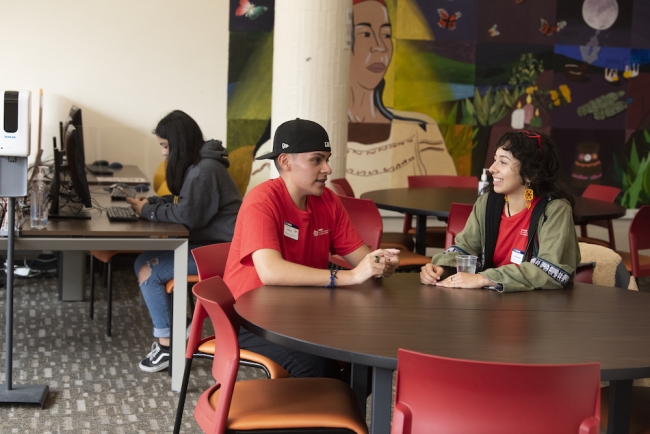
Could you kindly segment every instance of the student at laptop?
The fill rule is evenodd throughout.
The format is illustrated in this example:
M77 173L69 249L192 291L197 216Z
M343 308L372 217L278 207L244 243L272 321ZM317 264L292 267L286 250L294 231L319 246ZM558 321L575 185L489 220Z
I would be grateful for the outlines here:
M324 186L331 169L328 162L331 152L328 135L322 126L312 121L298 119L280 124L275 134L272 152L257 159L273 159L281 177L261 183L247 194L238 216L224 278L235 298L261 285L308 286L334 287L358 284L376 276L390 276L399 265L398 251L381 249L371 252L355 230L337 196ZM267 356L285 368L294 377L316 376L339 377L338 365L329 360L284 348L240 328L239 342L241 347ZM355 269L335 272L328 270L328 258L330 253L342 255Z
M241 204L241 198L238 188L227 170L229 166L228 153L219 140L205 141L199 125L188 115L178 110L170 113L159 122L154 132L166 159L166 181L173 196L126 199L139 216L148 220L183 224L189 231L190 249L203 245L231 241L237 214ZM138 256L135 263L135 270L141 290L153 321L153 333L158 342L154 342L149 353L139 364L140 369L147 372L157 372L169 366L170 314L170 295L166 293L165 284L173 278L174 251L147 251ZM196 265L191 253L188 258L188 274L197 274Z

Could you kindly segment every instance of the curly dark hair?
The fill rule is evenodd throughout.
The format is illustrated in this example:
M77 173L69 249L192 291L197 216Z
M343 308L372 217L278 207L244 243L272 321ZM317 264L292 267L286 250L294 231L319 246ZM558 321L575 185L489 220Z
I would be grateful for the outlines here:
M169 190L175 195L179 195L187 169L200 161L200 151L204 143L202 131L194 119L182 111L176 109L161 119L153 132L157 136L167 140L169 144L169 150L167 159L166 178Z
M512 153L513 157L519 161L519 173L522 185L526 184L525 179L530 180L530 187L536 196L545 197L553 199L563 198L569 201L572 207L576 204L572 194L565 188L559 177L559 164L556 145L549 135L527 131L510 131L502 135L497 142L497 149L501 148ZM494 191L491 183L485 191Z

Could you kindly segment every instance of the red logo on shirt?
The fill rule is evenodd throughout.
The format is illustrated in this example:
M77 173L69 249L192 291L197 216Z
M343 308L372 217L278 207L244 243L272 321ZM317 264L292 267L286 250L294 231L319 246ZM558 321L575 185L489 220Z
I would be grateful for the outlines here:
M330 229L319 229L313 231L314 236L318 236L327 235L330 231Z
M520 235L523 236L527 236L528 234L528 233L527 229L521 229L520 231Z

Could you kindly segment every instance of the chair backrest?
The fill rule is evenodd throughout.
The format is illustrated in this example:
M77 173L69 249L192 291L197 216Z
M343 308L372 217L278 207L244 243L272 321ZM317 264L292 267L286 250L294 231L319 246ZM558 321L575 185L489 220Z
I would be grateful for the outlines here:
M586 198L599 200L608 202L613 203L618 195L622 189L610 186L606 186L595 184L589 184L582 194L582 197Z
M224 243L212 244L196 248L191 251L196 263L200 281L211 277L219 276L223 277L231 243Z
M409 188L432 187L445 187L478 188L478 178L473 176L461 176L439 175L419 175L417 176L408 176L408 184Z
M378 249L380 245L383 229L383 222L378 209L373 201L367 199L363 199L345 196L338 196L349 216L350 220L366 245L372 250Z
M456 203L452 203L450 208L447 225L446 236L445 249L447 249L453 245L456 235L463 230L470 215L473 209L473 205L469 204Z
M215 333L215 346L220 351L215 351L212 370L213 376L219 389L219 396L212 422L212 429L208 432L219 433L224 433L239 365L239 355L238 328L233 327L234 309L234 299L229 289L219 275L199 281L193 288L193 292L200 304L212 321Z
M639 250L650 249L650 218L650 205L643 205L637 212L630 225L628 234L632 267L632 273L636 278L643 276L650 275L650 265L641 265L639 258Z
M397 377L393 421L391 433L463 433L480 432L485 434L494 433L583 433L580 427L589 427L588 433L599 434L600 398L600 365L596 363L573 365L530 365L481 362L438 357L400 349L398 353Z
M340 178L336 179L329 180L335 193L340 196L344 196L355 197L353 190L351 186L346 178Z

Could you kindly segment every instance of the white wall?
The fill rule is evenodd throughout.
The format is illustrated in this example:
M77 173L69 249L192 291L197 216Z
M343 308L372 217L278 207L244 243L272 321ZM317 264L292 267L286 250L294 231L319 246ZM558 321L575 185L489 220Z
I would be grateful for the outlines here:
M42 145L47 159L52 153L52 136L58 136L58 122L64 120L73 103L82 108L87 163L100 159L138 165L150 180L163 157L151 132L160 118L173 109L181 109L194 118L202 128L206 139L217 138L226 141L226 123L228 48L228 0L194 0L187 2L172 0L0 0L0 89L32 90L32 154L37 143L38 103L39 88L43 89L44 97Z

